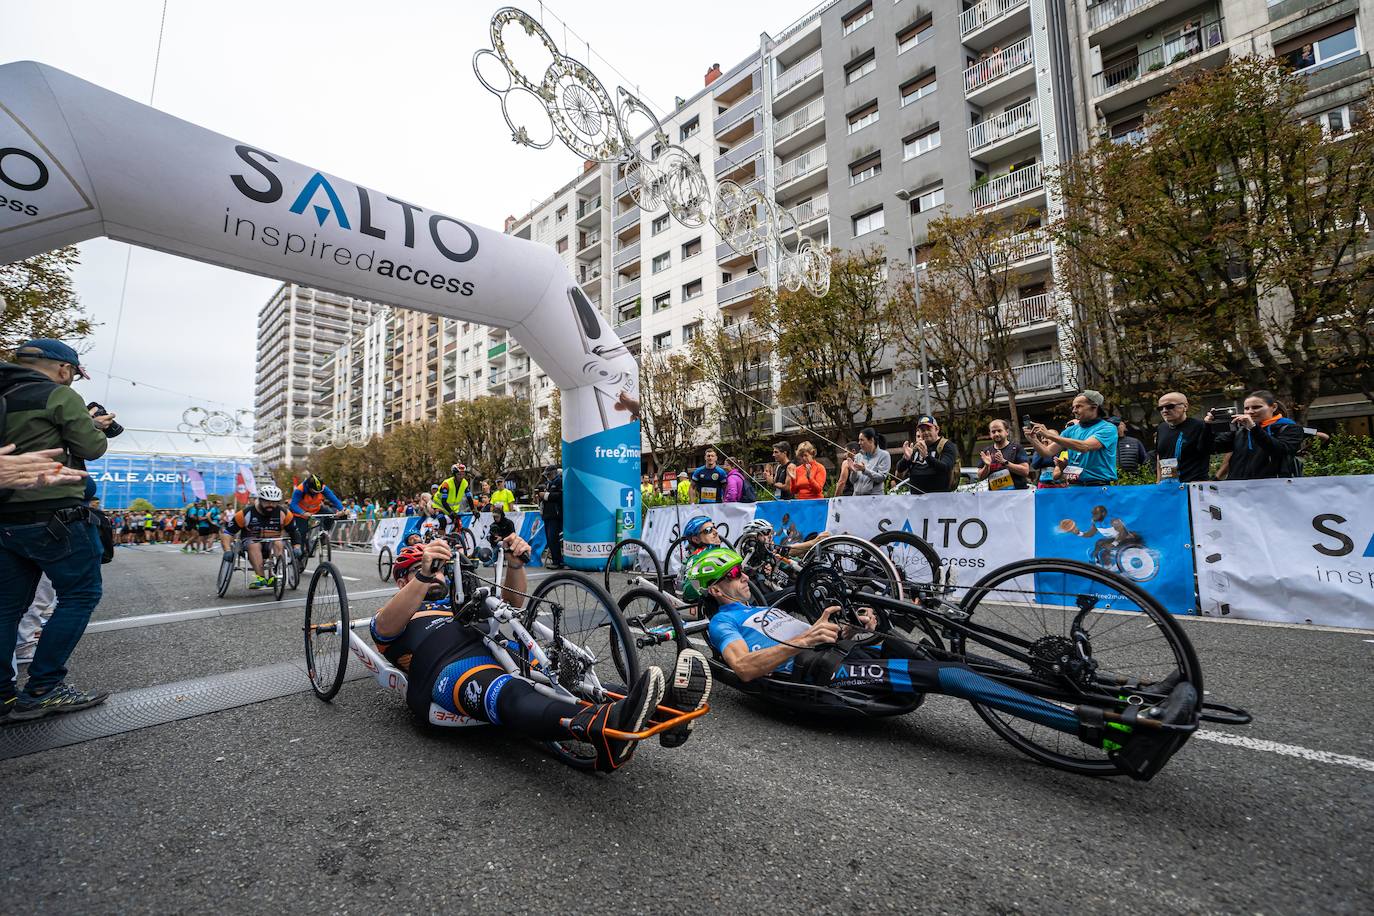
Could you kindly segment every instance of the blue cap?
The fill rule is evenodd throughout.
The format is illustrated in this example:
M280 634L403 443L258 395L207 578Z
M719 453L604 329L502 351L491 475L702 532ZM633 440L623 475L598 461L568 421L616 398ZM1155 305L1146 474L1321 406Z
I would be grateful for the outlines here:
M89 374L80 363L80 356L74 348L59 340L48 338L40 338L27 341L20 345L15 352L16 357L20 356L49 359L60 362L65 362L74 366L78 375L86 379L90 378Z
M925 425L936 427L939 425L933 416L925 414L917 416L914 426L919 427Z

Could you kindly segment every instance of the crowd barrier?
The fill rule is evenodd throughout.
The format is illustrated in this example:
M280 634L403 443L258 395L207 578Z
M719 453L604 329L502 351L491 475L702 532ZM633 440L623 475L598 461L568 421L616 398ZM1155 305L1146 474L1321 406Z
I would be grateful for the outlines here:
M394 555L410 535L419 532L425 519L421 516L408 516L383 519L367 523L374 526L369 540L373 553L379 553L383 546L388 547ZM514 523L516 532L531 545L531 559L527 566L542 567L542 555L546 546L546 539L542 517L538 512L510 512L505 516ZM472 529L479 545L486 545L488 530L493 519L492 513L482 513L475 518L471 513L462 513L460 517L464 526Z
M688 518L701 513L727 525L733 537L754 517L766 518L779 533L798 537L825 530L871 537L887 529L914 532L930 542L945 563L957 568L959 583L971 586L983 574L1009 562L1032 558L1067 558L1101 563L1134 581L1174 613L1374 629L1374 477L1360 476L1142 486L862 497L656 508L647 511L641 536L661 557ZM1095 551L1101 541L1121 542Z

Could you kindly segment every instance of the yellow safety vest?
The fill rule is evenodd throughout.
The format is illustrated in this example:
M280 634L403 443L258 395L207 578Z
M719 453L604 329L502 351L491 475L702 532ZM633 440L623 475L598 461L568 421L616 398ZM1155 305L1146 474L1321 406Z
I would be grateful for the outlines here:
M432 497L432 504L434 508L448 511L451 515L459 513L468 487L468 482L465 478L458 484L452 476L442 482L439 491Z

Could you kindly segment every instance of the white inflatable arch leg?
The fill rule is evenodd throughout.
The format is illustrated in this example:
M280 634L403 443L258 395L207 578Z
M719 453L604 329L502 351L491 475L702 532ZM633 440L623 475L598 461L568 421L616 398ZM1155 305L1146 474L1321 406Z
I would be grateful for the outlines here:
M215 264L361 298L508 329L562 390L565 485L565 554L576 568L597 568L614 541L617 508L639 513L638 375L636 363L552 249L496 232L350 182L188 123L46 65L22 61L0 66L0 264L101 235Z

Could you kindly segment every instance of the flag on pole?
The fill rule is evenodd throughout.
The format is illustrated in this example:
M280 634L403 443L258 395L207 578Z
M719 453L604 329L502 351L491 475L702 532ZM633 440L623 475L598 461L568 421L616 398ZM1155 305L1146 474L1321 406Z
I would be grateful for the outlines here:
M205 483L202 474L197 470L193 468L187 470L186 475L191 485L192 492L197 500L205 500L207 495Z

